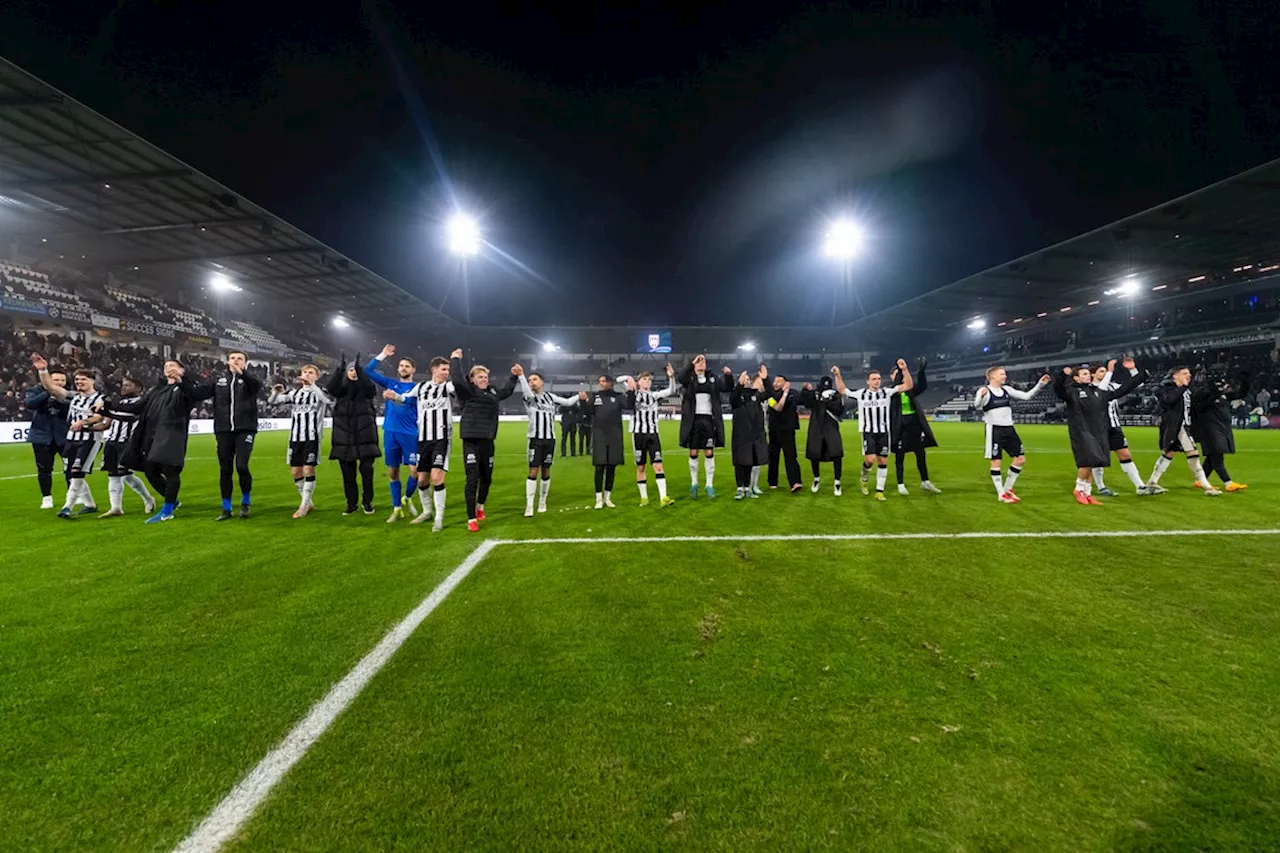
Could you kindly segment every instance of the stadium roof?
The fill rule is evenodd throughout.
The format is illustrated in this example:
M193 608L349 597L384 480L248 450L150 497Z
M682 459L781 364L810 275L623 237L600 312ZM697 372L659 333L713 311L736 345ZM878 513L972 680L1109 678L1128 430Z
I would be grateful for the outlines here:
M213 273L221 271L255 297L278 302L300 311L330 314L339 311L355 321L388 326L389 321L457 325L446 315L153 145L8 62L0 58L0 232L19 235L24 247L51 260L64 257L73 268L111 271L123 280L139 280L161 292L184 285L191 293L208 284Z
M850 329L875 334L896 331L937 332L956 329L981 316L990 330L1021 317L1025 323L1077 316L1094 308L1089 302L1107 303L1104 293L1129 282L1143 293L1166 287L1184 292L1216 286L1280 269L1280 160L1275 160L1138 214L992 268L849 324Z

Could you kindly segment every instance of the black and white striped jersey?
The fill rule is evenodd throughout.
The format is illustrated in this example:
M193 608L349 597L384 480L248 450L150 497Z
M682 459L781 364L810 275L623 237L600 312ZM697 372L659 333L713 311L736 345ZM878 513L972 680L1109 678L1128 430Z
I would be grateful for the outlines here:
M638 388L633 392L634 403L631 424L631 433L644 435L657 434L659 430L659 401L676 395L680 389L673 382L665 389L657 391L645 391Z
M106 435L106 441L112 443L127 443L131 438L138 419L138 413L121 411L113 406L113 401L108 401L103 413L111 420ZM124 397L115 402L128 406L134 406L140 398L138 395L133 397Z
M325 416L334 403L334 399L318 386L313 384L279 393L273 392L268 399L268 404L290 403L292 407L291 413L290 442L321 441Z
M890 406L895 395L899 394L901 385L888 389L881 388L876 390L864 389L852 390L846 389L845 396L857 401L859 410L858 416L860 433L890 433Z
M1109 425L1113 428L1121 428L1121 424L1119 410L1119 399L1109 401L1108 408ZM1121 384L1113 381L1113 373L1107 373L1100 382L1094 384L1102 391L1110 392L1120 388ZM1138 372L1137 368L1130 370L1131 375L1137 376Z
M103 399L103 395L97 391L86 394L76 393L68 398L68 414L67 418L68 428L66 439L70 441L91 441L100 439L100 433L87 428L78 430L72 426L77 422L86 420L95 414L94 408L98 401Z
M528 416L527 438L538 440L556 440L555 421L558 407L568 407L577 405L579 401L576 396L562 397L544 390L535 394L524 375L519 375L519 381Z
M418 433L420 441L432 441L447 440L452 437L453 416L452 403L456 395L454 383L450 382L438 383L428 381L417 384L406 393L398 397L401 401L412 398L417 400L418 410Z

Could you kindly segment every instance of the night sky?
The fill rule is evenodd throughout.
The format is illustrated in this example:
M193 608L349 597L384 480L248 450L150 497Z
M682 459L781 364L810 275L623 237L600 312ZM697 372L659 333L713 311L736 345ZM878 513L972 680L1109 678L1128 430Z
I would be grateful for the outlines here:
M599 5L593 14L544 12L522 3L238 3L6 0L1 54L446 312L474 323L794 324L831 321L835 294L841 322L857 315L837 271L816 252L828 219L852 211L870 234L866 254L852 269L859 298L870 311L1224 178L1280 154L1280 111L1273 105L1275 4L1262 2L1012 3L753 4L774 14L748 13L748 3ZM443 250L439 225L456 204L479 215L488 240L504 253L469 262L465 297L460 264Z

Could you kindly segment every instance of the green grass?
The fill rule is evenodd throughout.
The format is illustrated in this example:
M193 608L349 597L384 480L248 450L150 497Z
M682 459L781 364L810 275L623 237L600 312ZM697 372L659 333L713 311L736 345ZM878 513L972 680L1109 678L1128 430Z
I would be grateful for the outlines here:
M1207 536L1194 538L622 544L499 547L438 610L278 788L233 849L936 849L941 850L1270 849L1280 837L1278 538ZM581 459L557 462L548 515L523 519L523 425L509 424L499 440L497 480L482 538L463 530L461 468L456 459L446 531L385 525L385 476L379 484L379 515L342 518L337 467L321 468L317 514L294 522L296 495L283 464L283 435L263 433L255 458L255 518L215 526L217 471L209 439L193 440L179 519L147 528L132 493L126 519L60 521L39 510L34 479L0 480L8 547L0 579L0 850L164 850L176 844L366 651L484 538L856 532L1277 528L1280 435L1246 431L1230 467L1252 490L1209 500L1193 490L1181 461L1164 478L1170 494L1079 508L1068 495L1074 476L1062 429L1024 428L1030 456L1017 507L997 504L980 457L981 427L941 424L932 469L943 496L913 495L878 505L858 494L853 472L844 497L776 494L735 504L727 453L717 477L721 498L689 502L685 459L671 456L672 509L638 509L632 479L621 469L612 513L589 510L591 467ZM29 448L0 447L0 478L30 473ZM1130 430L1144 474L1154 460L1151 431ZM105 504L106 479L95 474L92 488Z

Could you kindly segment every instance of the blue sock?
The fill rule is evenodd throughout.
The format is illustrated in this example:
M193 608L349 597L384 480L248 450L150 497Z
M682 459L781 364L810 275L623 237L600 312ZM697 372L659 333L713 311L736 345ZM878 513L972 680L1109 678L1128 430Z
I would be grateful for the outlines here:
M392 498L393 507L399 508L402 504L402 484L399 480L390 482L391 500Z
M231 498L222 499L222 508L224 512L230 512L231 508Z
M251 503L251 498L250 493L242 493L241 506L249 506Z
M174 503L164 502L161 512L162 515L171 515L174 513L175 507Z
M417 489L417 479L415 475L414 477L410 478L404 491L405 498L411 498Z

